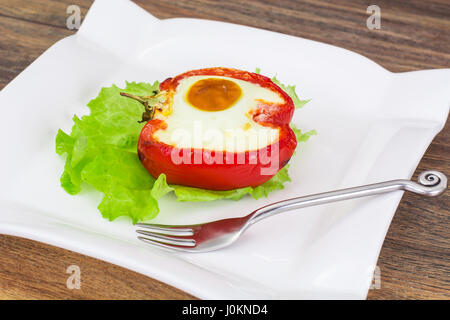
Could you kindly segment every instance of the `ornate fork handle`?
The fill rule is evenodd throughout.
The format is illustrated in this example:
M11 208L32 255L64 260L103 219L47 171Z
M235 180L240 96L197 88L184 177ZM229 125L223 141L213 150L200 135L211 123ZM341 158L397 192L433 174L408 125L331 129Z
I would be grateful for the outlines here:
M146 230L136 230L141 235L137 238L147 243L161 248L185 252L205 252L215 250L229 246L237 240L247 227L260 220L270 216L290 210L350 199L380 194L399 190L408 191L427 196L436 196L444 192L447 187L447 178L439 171L426 171L419 176L418 183L408 180L395 180L362 186L323 193L290 199L271 204L256 210L246 216L242 217L223 219L195 225L178 225L138 224Z
M443 193L447 187L447 177L441 172L432 170L423 172L418 178L418 183L413 181L400 179L350 188L290 199L271 204L256 210L251 216L247 224L248 226L267 217L283 212L296 209L318 205L345 200L386 193L398 190L408 191L427 196L437 196Z

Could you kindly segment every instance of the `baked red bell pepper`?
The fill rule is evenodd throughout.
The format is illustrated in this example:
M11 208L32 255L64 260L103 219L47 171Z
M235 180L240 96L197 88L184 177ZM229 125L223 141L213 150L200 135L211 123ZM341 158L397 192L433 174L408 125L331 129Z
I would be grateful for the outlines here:
M208 68L187 72L166 80L160 84L160 92L175 92L180 81L186 77L203 75L216 76L223 76L250 82L276 92L282 99L284 103L259 103L251 112L252 119L261 125L271 127L279 130L278 140L262 149L237 153L222 153L223 159L217 163L208 164L207 161L196 162L194 158L199 156L206 160L216 157L216 151L201 149L177 148L162 142L154 137L154 133L158 130L164 130L167 125L162 119L152 119L147 122L141 131L138 143L138 153L140 161L152 176L156 178L161 174L165 174L168 183L188 186L212 190L230 190L249 186L254 187L262 184L270 179L282 168L287 164L296 149L297 143L296 137L289 125L294 112L294 105L292 99L278 86L269 78L259 74L228 68ZM186 155L191 160L180 163L173 160L173 153ZM273 159L277 163L267 162L267 158ZM244 163L238 161L237 159L245 159ZM265 154L265 160L260 156ZM277 168L270 171L269 168Z

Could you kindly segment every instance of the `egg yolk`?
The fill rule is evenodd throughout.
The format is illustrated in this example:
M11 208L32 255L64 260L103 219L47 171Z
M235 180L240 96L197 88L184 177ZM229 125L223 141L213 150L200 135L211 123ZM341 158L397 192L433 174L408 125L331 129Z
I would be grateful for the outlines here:
M186 100L193 106L198 109L205 111L219 111L227 109L236 103L242 95L242 91L239 85L232 81L226 79L216 78L206 78L208 79L203 79L196 82L191 86L186 95Z

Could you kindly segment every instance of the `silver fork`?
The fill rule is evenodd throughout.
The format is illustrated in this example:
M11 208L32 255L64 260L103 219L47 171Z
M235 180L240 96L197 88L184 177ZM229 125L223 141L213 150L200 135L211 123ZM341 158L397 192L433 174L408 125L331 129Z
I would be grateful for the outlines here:
M142 234L137 238L152 245L167 249L184 252L204 252L216 250L230 245L235 242L246 229L253 224L263 219L276 214L291 210L339 201L368 196L400 190L408 191L427 196L437 196L443 193L447 187L447 177L439 171L425 171L418 177L418 183L408 180L394 180L311 195L289 199L264 206L243 217L224 219L196 225L164 225L141 223L136 225L146 230L137 229L137 233Z

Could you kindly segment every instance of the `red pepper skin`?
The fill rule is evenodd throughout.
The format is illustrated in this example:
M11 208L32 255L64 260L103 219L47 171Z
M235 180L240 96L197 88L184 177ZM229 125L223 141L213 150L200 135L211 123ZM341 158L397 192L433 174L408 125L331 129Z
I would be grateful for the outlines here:
M209 68L190 71L166 80L160 84L160 89L175 92L178 82L186 77L198 75L224 76L251 82L276 92L282 97L285 103L277 104L260 103L252 113L254 121L262 125L280 129L278 141L262 149L240 153L224 153L216 156L222 160L217 163L208 164L208 160L216 155L215 151L203 149L179 149L159 141L152 136L155 131L166 128L166 124L163 120L155 119L148 121L141 131L138 143L138 151L139 159L150 174L156 178L164 172L168 183L188 186L212 190L230 190L249 186L255 187L271 179L276 172L287 164L296 148L297 144L296 136L289 125L295 109L291 98L278 86L267 77L257 74L235 69L223 68ZM261 159L261 155L270 155L278 150L279 154L275 164ZM173 152L190 160L177 164L172 160ZM272 167L278 167L272 174L262 174L262 169ZM250 163L250 159L256 158L256 163ZM242 163L242 159L245 159L244 164L238 164L238 160Z

